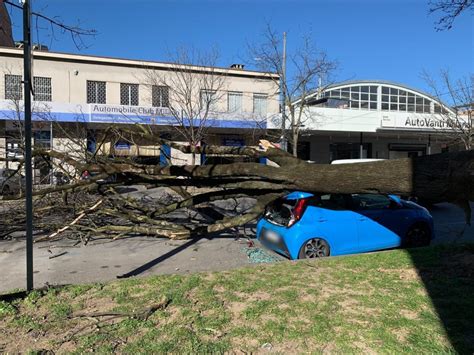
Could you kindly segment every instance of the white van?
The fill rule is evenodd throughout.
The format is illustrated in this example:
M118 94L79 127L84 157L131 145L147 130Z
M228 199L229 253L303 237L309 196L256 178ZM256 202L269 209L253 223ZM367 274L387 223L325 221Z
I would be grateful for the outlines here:
M384 159L342 159L338 160L335 160L330 163L333 164L344 164L361 163L368 162L379 161L386 160Z

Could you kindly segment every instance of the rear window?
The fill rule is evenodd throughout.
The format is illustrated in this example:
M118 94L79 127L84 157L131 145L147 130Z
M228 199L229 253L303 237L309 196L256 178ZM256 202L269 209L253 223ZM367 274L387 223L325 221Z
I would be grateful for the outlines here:
M279 198L267 206L265 213L265 218L275 223L286 226L292 215L292 209L296 204L298 200L291 200L283 198Z
M348 196L341 194L325 194L316 196L309 201L309 205L323 208L333 210L343 210L347 209L348 205Z

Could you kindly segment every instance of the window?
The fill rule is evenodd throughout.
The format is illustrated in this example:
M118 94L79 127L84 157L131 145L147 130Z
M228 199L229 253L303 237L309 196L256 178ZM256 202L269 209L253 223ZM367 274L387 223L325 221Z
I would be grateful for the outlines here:
M312 206L333 210L346 210L350 204L350 196L342 194L324 194L320 195L316 195L308 199L307 205Z
M216 104L217 98L216 96L217 92L213 90L201 90L200 96L201 102L201 106L202 110L209 111L215 111L216 109Z
M106 102L106 82L100 81L87 81L87 103L92 103L105 104Z
M10 100L21 100L22 98L22 76L20 75L15 75L5 74L5 99Z
M377 86L352 86L344 88L330 90L323 93L322 96L332 99L341 99L337 105L328 102L328 103L322 107L329 107L336 108L372 110L377 110ZM342 103L343 98L346 102Z
M242 112L242 93L240 92L229 92L228 95L228 111L230 112L234 112L238 113Z
M169 88L166 86L159 86L153 85L152 88L152 106L155 107L169 107Z
M51 145L51 132L49 131L35 131L34 134L34 143L35 147L46 149L50 149Z
M34 77L33 79L34 95L34 100L37 101L46 101L51 102L52 100L52 95L51 78L45 77Z
M260 115L265 115L267 112L267 95L263 94L254 94L253 97L253 112Z
M391 206L391 201L388 197L384 195L370 194L352 194L352 205L354 210L369 210L386 209Z
M139 85L135 84L121 83L120 85L121 105L138 106L139 100Z
M16 131L7 131L5 132L6 142L6 157L10 159L21 159L24 157L23 152L21 135L19 131L15 130Z
M402 112L431 113L431 100L422 98L422 97L413 93L408 92L404 90L385 87L382 87L382 97L381 95L382 102L381 106L382 110L398 111Z

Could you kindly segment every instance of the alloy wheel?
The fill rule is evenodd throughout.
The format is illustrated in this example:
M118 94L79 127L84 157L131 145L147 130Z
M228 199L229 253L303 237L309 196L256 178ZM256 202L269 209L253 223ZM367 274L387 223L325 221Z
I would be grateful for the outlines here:
M316 239L312 239L305 243L304 248L303 254L305 258L312 258L325 257L329 255L329 247L325 241L321 239L317 238Z

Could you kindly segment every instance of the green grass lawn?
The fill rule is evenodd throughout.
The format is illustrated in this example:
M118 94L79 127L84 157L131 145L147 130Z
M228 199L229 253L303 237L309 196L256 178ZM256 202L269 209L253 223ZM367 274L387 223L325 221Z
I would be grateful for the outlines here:
M10 302L0 302L0 352L19 352L52 350L56 352L87 351L135 353L166 352L264 352L270 349L278 353L298 352L359 353L370 351L380 353L473 353L474 346L474 245L453 248L442 247L392 251L311 261L283 262L270 265L260 265L223 272L136 278L103 284L72 286L33 292L25 298ZM140 316L147 307L159 303L163 306L147 318ZM100 313L116 314L107 317Z

